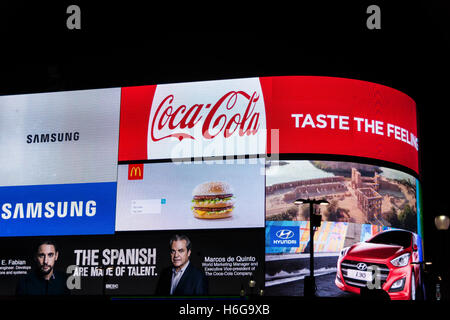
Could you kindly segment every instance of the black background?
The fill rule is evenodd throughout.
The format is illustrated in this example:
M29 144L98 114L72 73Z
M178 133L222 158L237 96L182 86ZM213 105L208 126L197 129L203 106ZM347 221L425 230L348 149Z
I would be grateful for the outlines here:
M143 5L138 2L101 2L75 1L61 1L51 4L3 1L0 6L0 73L0 94L9 94L110 87L261 76L294 75L315 75L345 77L375 82L395 88L411 96L417 102L420 151L420 168L424 199L425 259L442 264L442 238L434 226L434 216L441 214L449 215L448 186L450 175L448 168L448 95L450 71L450 4L446 1L342 1L330 3L321 1L279 2L260 2L249 4L242 2L214 2L195 4L191 2ZM67 30L66 25L66 7L71 4L78 4L81 9L81 30ZM366 28L367 6L377 4L381 9L381 30L370 30Z

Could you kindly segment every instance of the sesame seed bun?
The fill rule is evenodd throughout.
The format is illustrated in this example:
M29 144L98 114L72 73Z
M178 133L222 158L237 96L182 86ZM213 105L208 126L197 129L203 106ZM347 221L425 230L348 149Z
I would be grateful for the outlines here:
M192 194L193 196L193 205L192 210L196 218L203 219L217 219L226 218L231 216L234 208L234 199L233 190L229 184L225 182L215 181L217 182L205 182L195 187Z

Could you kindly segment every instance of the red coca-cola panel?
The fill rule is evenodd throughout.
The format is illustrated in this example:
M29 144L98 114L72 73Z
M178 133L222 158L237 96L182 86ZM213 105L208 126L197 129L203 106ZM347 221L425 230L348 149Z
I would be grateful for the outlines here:
M228 80L233 82L234 95L230 95L229 91L219 92L223 87L223 82L217 81L217 89L212 82L208 82L208 90L217 90L217 97L206 97L205 90L201 91L204 97L189 96L187 100L179 100L180 91L175 96L176 104L165 106L164 111L157 112L165 100L160 97L153 102L157 86L128 87L122 88L119 154L119 161L144 160L155 154L147 149L158 146L153 143L160 141L149 138L149 126L156 124L165 130L163 137L193 137L191 133L180 133L181 126L174 126L174 132L167 131L176 113L183 113L186 119L177 122L192 130L195 126L212 128L224 126L223 119L233 120L234 132L251 132L261 134L260 130L267 130L267 140L266 153L296 153L345 155L372 158L396 163L411 169L418 173L418 147L416 109L415 102L407 95L397 90L385 86L364 81L340 78L308 76L259 77L260 89L239 88L242 79ZM245 96L247 103L243 103L241 114L230 116L217 116L220 112L211 106L218 106L228 113L238 111L234 101L241 93ZM171 97L172 90L181 90L185 87L172 84L169 89L165 88L163 97ZM208 142L215 139L215 135L203 137ZM188 87L190 91L196 87L194 83ZM261 97L255 92L259 90L263 93ZM265 113L265 118L260 110L261 105ZM200 82L197 86L205 86L205 82ZM164 116L165 112L173 117ZM225 99L227 103L218 103ZM252 90L257 90L251 95Z
M156 85L148 85L150 86L127 87L123 87L121 93L121 103L119 141L119 161L142 160L147 159L147 135L150 111L154 94L156 89Z
M159 85L155 86L122 88L122 94L119 157L119 161L158 159L171 159L187 157L212 157L233 156L237 154L264 154L266 150L265 109L260 85L259 78L246 78L246 79L212 81ZM256 141L259 148L253 147ZM243 151L242 146L248 146ZM254 137L260 140L251 139Z
M267 129L279 129L278 141L271 141L269 133L267 153L270 153L278 148L280 153L305 153L346 155L373 158L396 163L407 167L418 173L418 149L416 107L415 102L407 95L397 90L385 86L364 81L339 78L306 76L294 77L274 77L260 78L266 109Z

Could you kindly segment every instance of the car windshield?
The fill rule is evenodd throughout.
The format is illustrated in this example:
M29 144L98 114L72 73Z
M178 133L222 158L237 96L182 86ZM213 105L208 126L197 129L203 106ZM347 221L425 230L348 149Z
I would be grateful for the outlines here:
M372 243L384 244L393 245L397 245L401 246L405 248L410 246L411 244L411 234L407 232L401 231L391 231L387 232L384 232L377 235L367 242Z

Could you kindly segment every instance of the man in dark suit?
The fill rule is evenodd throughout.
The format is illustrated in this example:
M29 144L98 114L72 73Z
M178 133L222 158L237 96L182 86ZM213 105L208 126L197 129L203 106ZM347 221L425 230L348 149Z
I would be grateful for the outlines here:
M208 292L207 280L202 271L193 266L189 259L191 254L191 243L188 237L184 235L175 235L169 241L171 262L173 266L163 270L158 281L156 292L157 295L177 295L181 296L190 295L206 295Z
M54 270L55 265L58 259L58 255L59 253L56 244L50 240L44 240L39 242L36 248L34 257L37 266L36 270L29 273L25 276L19 279L16 289L16 295L67 295L71 293L66 284L67 276L65 273Z

